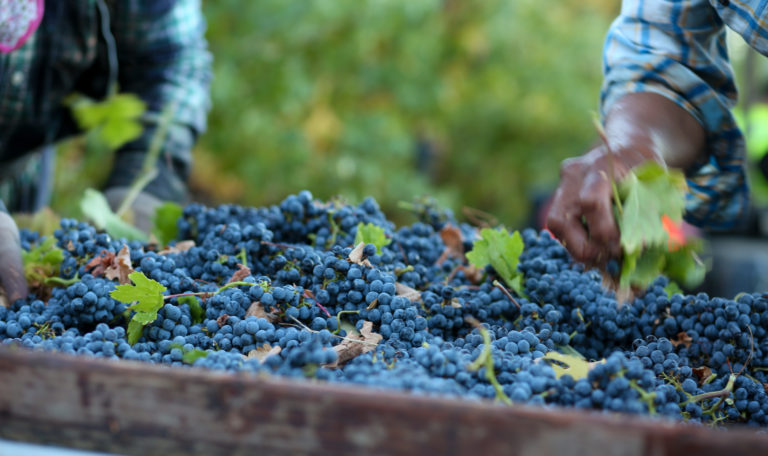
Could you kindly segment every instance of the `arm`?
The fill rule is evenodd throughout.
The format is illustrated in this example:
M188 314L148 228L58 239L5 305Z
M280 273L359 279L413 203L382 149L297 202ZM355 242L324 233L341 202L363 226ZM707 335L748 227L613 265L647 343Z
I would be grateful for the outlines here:
M622 13L612 26L606 42L604 60L605 77L601 100L602 113L609 147L601 146L581 157L564 161L560 182L546 224L554 235L562 240L576 259L590 263L601 263L619 254L619 235L611 209L611 175L618 180L635 166L651 160L684 170L688 179L689 190L686 218L696 224L724 229L735 222L746 203L746 187L743 166L743 142L729 111L735 101L736 94L725 48L723 23L705 0L685 0L674 2L655 0L624 0Z
M107 188L128 187L139 171L162 112L166 106L175 105L175 112L158 165L159 175L144 190L157 198L182 202L186 197L186 182L192 162L191 150L199 134L204 132L209 105L210 57L204 35L205 25L199 0L115 1L112 13L112 28L118 52L120 91L138 94L147 104L148 110L143 119L145 130L140 138L124 146L117 152L112 173L107 184Z

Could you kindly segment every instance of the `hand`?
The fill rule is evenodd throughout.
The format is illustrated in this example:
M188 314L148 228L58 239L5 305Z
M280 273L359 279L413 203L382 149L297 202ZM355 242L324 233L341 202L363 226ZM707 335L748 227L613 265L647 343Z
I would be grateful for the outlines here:
M147 234L151 231L154 225L153 220L156 208L162 204L161 200L145 192L140 192L130 207L132 214L132 224ZM111 208L115 211L119 208L129 191L129 187L114 187L105 190L104 194Z
M13 219L6 212L0 212L0 284L3 288L10 302L26 297L28 293L28 288L24 273L23 263L22 265L20 242L18 229Z
M606 117L604 145L597 147L581 157L565 160L561 167L561 181L555 193L547 218L546 225L553 235L563 243L575 260L592 265L601 266L611 259L620 256L620 236L612 210L612 182L623 178L632 168L649 161L654 161L666 166L686 169L705 156L705 131L694 117L669 99L654 93L633 93L625 96L615 103Z
M591 265L602 265L610 259L619 257L621 253L619 231L613 215L613 193L612 182L625 176L632 168L645 161L654 159L640 154L629 154L621 155L613 153L603 145L593 149L583 156L565 160L561 167L561 181L555 193L547 218L546 226L556 238L560 240L576 260Z

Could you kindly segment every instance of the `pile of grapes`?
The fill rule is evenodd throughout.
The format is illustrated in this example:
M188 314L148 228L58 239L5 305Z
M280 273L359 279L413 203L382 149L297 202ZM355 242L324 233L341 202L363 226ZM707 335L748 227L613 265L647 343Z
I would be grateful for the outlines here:
M524 286L519 295L498 284L494 269L472 270L455 244L448 255L441 231L450 226L461 234L459 250L469 251L478 234L471 226L455 223L450 214L427 210L420 222L396 230L371 198L356 206L316 201L305 191L265 208L187 206L178 222L178 241L168 247L117 240L85 223L64 219L55 234L56 244L65 253L58 274L64 284L50 289L44 299L34 295L0 308L0 339L5 344L91 356L134 360L188 367L256 372L454 397L643 414L711 424L742 423L755 426L768 425L768 295L744 294L734 300L682 294L668 295L666 278L660 277L643 295L621 306L601 285L601 274L572 262L564 248L546 232L522 231L525 248L518 263ZM106 277L93 260L121 252L127 245L130 255L128 267L165 287L162 307L131 344L128 335L133 310L112 295L120 281ZM360 224L378 225L391 242L380 248L372 244L352 250ZM44 242L36 233L24 231L21 244L28 250Z

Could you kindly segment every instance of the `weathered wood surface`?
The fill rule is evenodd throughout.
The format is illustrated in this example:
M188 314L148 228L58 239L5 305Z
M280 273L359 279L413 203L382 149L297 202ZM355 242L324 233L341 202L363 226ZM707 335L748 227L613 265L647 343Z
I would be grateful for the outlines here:
M673 456L738 455L768 455L768 435L749 429L723 431L632 417L526 407L510 407L488 403L423 397L350 386L320 384L292 380L158 366L134 362L118 362L0 347L0 437L135 455L281 455L316 454L511 455L552 456L579 455Z

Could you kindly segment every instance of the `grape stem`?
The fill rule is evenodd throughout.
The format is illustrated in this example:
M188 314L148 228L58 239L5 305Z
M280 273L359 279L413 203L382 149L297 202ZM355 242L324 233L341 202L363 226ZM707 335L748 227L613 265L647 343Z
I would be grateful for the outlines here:
M477 329L483 338L483 350L475 361L465 367L473 372L483 366L486 378L493 387L496 393L496 398L507 405L512 405L511 399L507 396L502 387L496 378L491 350L491 342L488 330L477 320L470 316L466 316L465 320Z
M522 310L520 305L508 291L498 280L494 280L493 283L494 286L502 291L509 300L516 306L518 310Z
M170 299L188 296L196 296L204 298L208 298L216 295L224 291L229 288L232 288L236 286L249 286L260 285L256 283L240 281L234 281L236 282L231 282L223 286L214 292L189 292L167 295L163 296L163 300L170 300Z

